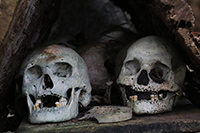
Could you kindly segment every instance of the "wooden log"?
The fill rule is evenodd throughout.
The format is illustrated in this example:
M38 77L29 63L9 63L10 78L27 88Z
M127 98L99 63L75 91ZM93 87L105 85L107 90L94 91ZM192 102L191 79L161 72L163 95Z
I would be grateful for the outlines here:
M4 1L0 2L0 18L1 22L0 27L0 44L1 44L4 37L9 27L9 25L12 19L14 12L15 9L19 0L6 0L8 1Z
M131 13L133 23L134 23L136 28L139 33L140 34L144 36L149 35L158 35L170 39L176 43L175 47L176 46L186 54L192 63L199 66L200 64L199 57L198 59L199 50L194 42L192 37L191 36L192 31L193 33L194 26L194 22L195 18L194 18L192 10L189 5L185 2L181 0L156 0L150 1L146 0L140 1L127 0L129 1L125 4L124 4L122 8L127 11ZM120 6L121 3L117 0L116 1L116 3Z
M12 20L9 24L10 25L7 29L6 34L0 46L0 74L1 72L0 79L0 90L2 91L5 86L10 79L9 78L13 79L15 72L18 68L20 61L22 61L25 55L32 49L33 49L44 34L47 29L50 25L49 21L52 21L48 18L48 14L45 14L47 10L50 10L50 5L52 5L52 1L48 1L48 0L41 2L38 0L21 0L18 4L14 14Z
M52 15L51 12L54 5L53 0L42 0L44 1L36 0L19 0L21 1L15 0L4 0L0 5L0 16L0 29L3 28L0 34L0 92L0 112L1 118L5 119L6 116L8 112L6 112L8 106L14 106L15 84L14 80L15 74L21 62L24 58L36 45L45 35L45 33L50 26L54 18L55 17L51 18ZM15 127L17 126L16 122L14 125L11 121L10 127ZM8 125L10 124L8 121Z

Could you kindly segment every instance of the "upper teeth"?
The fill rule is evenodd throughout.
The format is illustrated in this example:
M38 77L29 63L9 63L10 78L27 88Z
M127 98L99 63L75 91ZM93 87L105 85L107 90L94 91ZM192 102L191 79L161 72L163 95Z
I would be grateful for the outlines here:
M151 94L150 97L152 101L155 101L160 99L161 101L163 98L163 94L162 93L158 95L156 94ZM136 95L132 95L134 96L129 96L129 100L131 101L135 101L134 102L138 100L138 96Z
M138 96L136 95L132 96L130 96L129 99L131 101L137 101L138 100Z
M155 95L153 94L150 95L152 101L156 100L155 99Z
M65 106L66 106L67 102L66 98L62 97L62 98L58 100L60 101L55 103L56 107Z
M154 96L154 100L158 100L158 95L156 93Z
M55 102L56 107L66 106L67 104L67 102L66 98L63 97L59 99L59 102ZM34 110L36 110L43 107L43 103L42 102L40 99L38 99L35 104L34 106Z
M40 99L38 99L35 104L34 106L34 110L36 110L43 107L43 104Z

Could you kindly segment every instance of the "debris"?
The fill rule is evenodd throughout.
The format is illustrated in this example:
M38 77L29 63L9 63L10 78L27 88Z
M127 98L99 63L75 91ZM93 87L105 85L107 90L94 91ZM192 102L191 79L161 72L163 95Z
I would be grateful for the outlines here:
M84 116L78 119L79 120L81 120L93 118L97 119L98 123L107 123L118 122L128 120L132 118L132 109L130 107L118 106L94 106L93 108L86 112Z

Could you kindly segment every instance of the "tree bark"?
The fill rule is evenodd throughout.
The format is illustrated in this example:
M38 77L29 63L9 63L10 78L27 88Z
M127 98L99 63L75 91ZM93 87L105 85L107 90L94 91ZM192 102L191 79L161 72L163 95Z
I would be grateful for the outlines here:
M6 0L8 1L4 1L0 2L0 18L1 22L0 27L0 44L1 44L6 33L8 31L9 25L12 19L14 12L15 9L19 0Z
M13 102L15 85L14 80L15 74L21 62L24 58L39 42L42 38L52 22L51 13L50 15L53 5L53 0L42 0L44 1L36 0L19 0L17 4L12 6L11 15L14 10L14 14L10 16L6 16L7 14L3 17L7 18L5 19L1 17L1 22L4 22L4 20L7 22L6 27L4 24L6 23L0 23L0 27L5 27L5 28L1 33L1 37L4 36L0 46L0 102L0 106L6 106L9 102ZM6 5L2 2L0 6L2 8Z

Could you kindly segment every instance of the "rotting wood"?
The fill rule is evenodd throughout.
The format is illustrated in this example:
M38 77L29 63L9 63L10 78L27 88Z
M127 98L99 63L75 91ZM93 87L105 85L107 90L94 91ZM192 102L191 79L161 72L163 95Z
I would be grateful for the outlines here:
M14 76L14 74L23 58L30 50L34 48L36 44L43 34L46 29L50 26L48 23L48 21L47 15L44 14L46 10L49 10L50 6L48 8L48 5L53 2L51 1L43 1L41 4L39 0L21 0L18 4L14 14L8 30L6 36L5 36L1 45L0 52L1 56L0 57L0 74L1 72L0 79L0 90L2 91L5 86L7 81ZM47 20L44 20L45 17Z
M1 22L0 27L0 44L1 44L4 37L6 33L8 28L13 16L13 14L19 0L7 0L5 1L5 0L1 2L0 0L0 18Z
M14 106L15 85L14 80L15 74L17 70L19 67L20 63L27 54L28 53L32 50L41 39L44 35L46 31L50 26L54 18L50 18L51 16L51 12L52 8L54 5L53 0L42 0L44 1L36 0L20 0L17 4L14 12L11 18L11 21L8 21L9 28L8 26L5 31L6 33L3 40L0 45L0 101L0 111L2 114L6 114L8 112L2 112L3 110L7 110L7 106ZM3 23L0 23L1 27ZM14 127L17 125L15 124L13 126ZM13 105L8 105L11 104Z
M124 5L123 9L129 11L132 16L132 20L135 25L136 29L138 30L139 34L143 35L143 36L152 34L162 36L176 42L178 44L177 47L183 50L186 54L193 62L194 63L199 66L200 64L199 60L197 57L195 60L194 56L196 56L198 49L194 43L192 38L191 37L191 32L193 31L194 27L194 22L195 18L194 18L192 10L189 5L185 2L181 0L159 0L147 1L149 0L138 1L128 0L128 1L127 5ZM192 41L188 42L188 39ZM184 29L184 33L182 32ZM180 40L185 40L183 41Z

